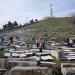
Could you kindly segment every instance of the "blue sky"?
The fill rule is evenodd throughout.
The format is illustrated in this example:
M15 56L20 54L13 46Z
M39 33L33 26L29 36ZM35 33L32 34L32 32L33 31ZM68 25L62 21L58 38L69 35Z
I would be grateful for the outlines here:
M53 11L54 11L53 15L58 17L59 16L67 16L72 15L70 14L75 12L75 0L0 0L0 26L2 29L2 25L8 22L9 21L13 21L11 22L16 21L20 24L20 23L23 24L33 18L41 19L46 16L50 16L50 10L49 9L51 8L49 7L51 2L53 5Z

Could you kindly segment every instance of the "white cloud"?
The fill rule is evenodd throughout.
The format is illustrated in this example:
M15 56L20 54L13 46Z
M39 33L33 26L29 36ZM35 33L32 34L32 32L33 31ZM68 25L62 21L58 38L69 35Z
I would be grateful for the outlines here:
M17 23L21 23L24 24L26 20L26 17L28 17L28 20L32 18L39 18L39 19L45 16L49 16L50 14L50 6L49 8L51 2L53 5L54 16L65 16L71 13L71 12L75 12L75 11L74 7L75 9L74 3L75 5L75 0L0 0L0 27L2 27L2 25L6 23L10 20L11 21L15 21L15 20L19 22Z

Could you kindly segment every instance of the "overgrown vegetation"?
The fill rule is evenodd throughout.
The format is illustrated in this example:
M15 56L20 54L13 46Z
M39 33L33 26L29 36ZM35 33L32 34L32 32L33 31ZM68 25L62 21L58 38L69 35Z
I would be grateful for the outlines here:
M0 49L0 58L4 58L4 49L2 49L4 48Z
M61 68L59 67L53 67L52 70L52 75L63 75L61 71Z
M7 30L11 30L19 28L25 26L32 24L39 21L38 20L38 19L33 20L32 18L29 23L25 23L24 25L20 24L17 23L17 21L11 22L10 20L7 24L3 25L3 30L2 28L3 31Z

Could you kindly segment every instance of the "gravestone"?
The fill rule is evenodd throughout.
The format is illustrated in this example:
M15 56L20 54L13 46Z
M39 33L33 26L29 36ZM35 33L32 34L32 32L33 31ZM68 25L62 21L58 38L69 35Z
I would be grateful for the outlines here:
M9 75L52 75L51 72L52 71L48 71L50 70L46 67L17 67L13 68L10 72Z

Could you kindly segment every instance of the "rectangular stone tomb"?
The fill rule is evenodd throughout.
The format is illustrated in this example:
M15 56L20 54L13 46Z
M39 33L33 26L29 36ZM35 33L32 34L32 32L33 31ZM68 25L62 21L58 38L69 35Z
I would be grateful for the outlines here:
M12 69L10 73L10 75L50 75L48 74L52 75L51 72L52 71L48 71L50 70L46 67L16 67Z

